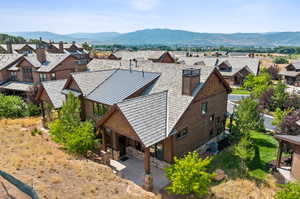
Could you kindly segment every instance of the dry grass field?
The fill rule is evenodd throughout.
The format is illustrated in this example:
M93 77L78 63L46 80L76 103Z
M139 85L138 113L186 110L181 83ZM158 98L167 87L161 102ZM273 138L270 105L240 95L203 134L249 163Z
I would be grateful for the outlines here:
M0 120L0 158L1 156L0 165L1 170L7 172L31 186L36 190L40 198L49 199L122 199L159 198L153 194L145 191L141 188L131 182L124 180L113 174L112 170L106 166L72 156L59 149L57 145L47 139L47 135L40 135L32 136L30 129L39 125L40 118L29 118L27 119L20 119L10 120L6 119Z

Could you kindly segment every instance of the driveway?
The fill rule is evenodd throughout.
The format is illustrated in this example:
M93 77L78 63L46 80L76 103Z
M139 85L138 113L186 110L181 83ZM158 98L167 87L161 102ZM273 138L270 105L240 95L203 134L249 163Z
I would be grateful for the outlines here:
M275 119L273 117L265 114L263 116L265 129L269 131L274 131L276 130L276 126L272 125L272 121ZM227 112L232 113L233 113L234 109L235 108L233 107L238 105L233 102L229 100L228 99L227 108Z
M117 168L114 170L118 170L118 175L124 178L134 182L136 184L140 186L143 186L144 182L144 161L131 156L127 156L130 158L125 161L121 162L119 161L117 162L113 160L111 160L111 166ZM151 168L151 172L153 177L153 180L154 192L157 192L162 188L169 184L169 182L165 175L165 172L161 169L152 166Z

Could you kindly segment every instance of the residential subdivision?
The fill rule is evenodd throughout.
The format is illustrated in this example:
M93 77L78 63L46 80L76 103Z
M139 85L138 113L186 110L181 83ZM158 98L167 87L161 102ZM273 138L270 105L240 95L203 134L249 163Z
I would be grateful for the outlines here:
M1 54L0 57L0 89L2 93L20 95L26 97L33 95L34 96L36 92L36 86L38 86L40 82L52 80L66 79L71 72L85 71L89 60L84 53L80 57L78 53L62 52L49 52L49 48L42 45L38 45L33 49L30 45L26 44L18 50L14 49L14 52L8 51L11 53ZM9 46L17 47L22 45L13 46L11 43ZM66 49L74 48L72 46ZM61 48L64 44L61 43Z
M294 86L300 86L300 61L296 62L294 62L287 65L283 70L279 72L279 74L286 84Z
M43 82L38 97L44 107L51 107L60 108L64 99L61 94L72 93L81 100L81 120L92 120L103 141L103 149L112 151L113 159L119 160L129 156L138 157L144 161L144 170L147 179L151 178L151 164L162 167L166 164L172 163L174 155L180 157L193 150L204 152L209 148L211 142L215 142L222 138L225 128L225 122L227 115L227 97L231 90L219 71L214 67L204 67L196 64L192 69L189 65L158 63L147 61L135 64L126 60L104 60L94 59L88 64L89 72L75 72L65 81ZM59 85L61 89L52 89L55 85Z

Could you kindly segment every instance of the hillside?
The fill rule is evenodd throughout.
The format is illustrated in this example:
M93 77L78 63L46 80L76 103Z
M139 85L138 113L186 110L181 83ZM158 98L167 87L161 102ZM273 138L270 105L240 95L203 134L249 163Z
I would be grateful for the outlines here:
M173 45L187 45L210 46L261 46L265 47L288 46L300 46L300 32L283 32L261 33L235 33L231 34L213 33L199 33L180 30L160 29L146 29L133 32L125 33L108 32L98 33L89 33L59 34L48 32L14 32L9 34L17 36L21 36L27 39L32 38L38 39L40 37L46 40L53 40L57 41L61 40L68 41L75 41L80 42L87 41L96 44L114 44L137 45L150 44Z
M27 40L23 39L25 38L13 36L5 34L0 34L0 44L4 44L8 42L17 43L23 43Z

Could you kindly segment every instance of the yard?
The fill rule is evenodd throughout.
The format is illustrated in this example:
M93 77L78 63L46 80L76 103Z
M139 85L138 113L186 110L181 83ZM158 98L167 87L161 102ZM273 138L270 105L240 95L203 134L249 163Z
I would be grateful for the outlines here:
M272 198L275 193L277 189L276 182L275 178L271 175L269 170L266 164L271 161L276 159L277 149L278 144L276 140L271 136L260 132L252 131L251 136L254 141L255 149L254 158L247 164L246 168L249 172L249 176L244 176L245 172L241 168L241 161L239 157L235 155L232 146L226 149L214 157L212 162L210 166L210 170L221 169L225 171L228 176L228 181L224 183L219 184L212 187L212 192L219 198L229 199L230 198L256 198L265 199Z
M87 198L91 199L98 198L102 199L115 198L121 199L158 198L153 194L145 191L140 187L129 181L122 179L114 174L111 169L103 165L92 162L82 158L72 156L62 150L48 138L45 134L41 135L31 136L31 129L40 125L40 118L29 118L25 119L4 119L0 120L0 154L1 158L0 165L1 170L7 172L35 189L40 198L49 199L59 198L68 199Z
M251 94L249 93L251 92L245 89L239 88L233 88L231 94L247 95Z

